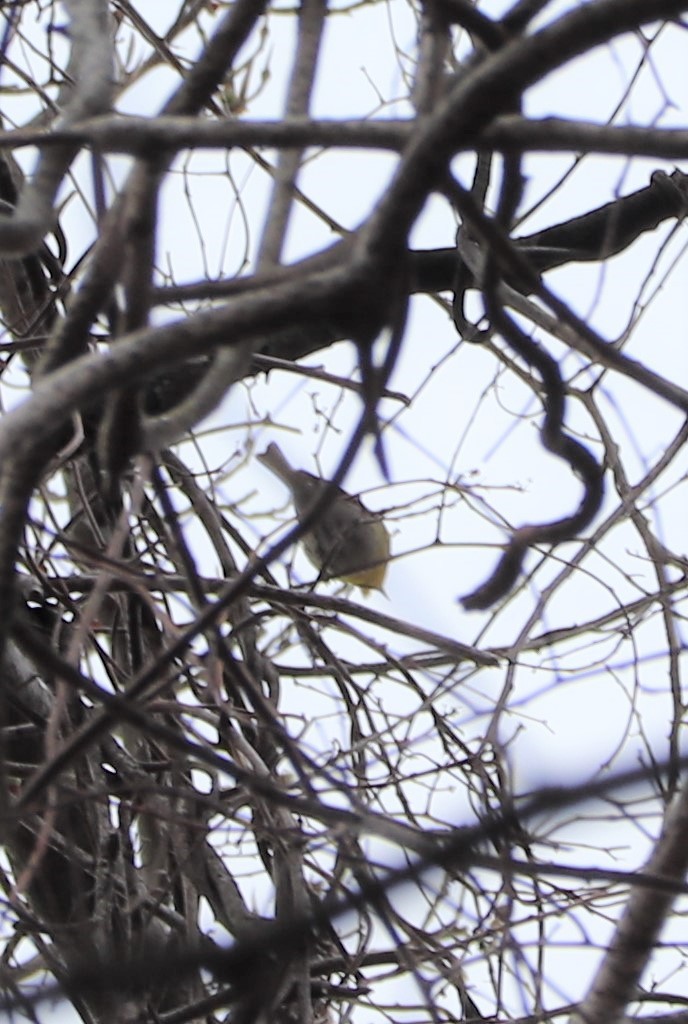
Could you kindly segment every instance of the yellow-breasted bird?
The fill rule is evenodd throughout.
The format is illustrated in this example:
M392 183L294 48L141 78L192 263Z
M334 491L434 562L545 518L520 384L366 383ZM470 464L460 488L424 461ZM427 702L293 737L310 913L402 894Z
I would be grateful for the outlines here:
M390 537L381 515L366 508L359 498L337 487L330 503L316 522L302 538L303 547L309 559L324 579L338 578L361 587L365 592L369 589L382 589L390 556ZM325 490L332 486L328 482L306 471L293 469L277 445L273 443L258 458L291 489L297 516L301 522Z

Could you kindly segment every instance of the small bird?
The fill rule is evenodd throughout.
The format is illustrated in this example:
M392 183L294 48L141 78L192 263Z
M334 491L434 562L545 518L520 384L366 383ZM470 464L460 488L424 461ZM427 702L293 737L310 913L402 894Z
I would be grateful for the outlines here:
M302 539L304 551L323 579L337 578L358 586L365 592L370 589L382 590L390 554L390 537L381 515L366 508L359 498L337 487L331 502L324 510L321 516ZM301 522L325 490L332 486L328 482L306 471L293 469L277 445L272 442L258 459L283 481L291 491L298 518Z

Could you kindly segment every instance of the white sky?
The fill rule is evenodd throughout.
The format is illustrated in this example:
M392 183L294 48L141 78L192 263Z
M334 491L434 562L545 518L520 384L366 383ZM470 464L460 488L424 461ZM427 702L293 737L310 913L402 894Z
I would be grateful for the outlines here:
M479 514L462 495L486 497L512 525L557 517L575 505L581 490L566 468L542 451L537 434L541 411L528 390L506 371L496 380L497 362L489 350L460 342L445 310L424 297L412 302L407 339L390 387L414 397L409 410L387 401L381 411L393 421L385 433L393 481L386 485L369 451L361 454L346 483L375 508L388 509L396 559L389 573L387 593L366 599L387 613L467 643L512 644L538 599L529 584L501 613L467 614L456 601L489 575L506 534ZM519 788L583 780L609 762L614 769L634 766L648 744L658 759L665 757L670 708L661 624L656 615L634 630L633 644L612 631L555 650L523 655L501 731ZM274 510L283 507L285 524L292 514L283 489L252 457L276 439L295 464L313 470L315 452L324 471L333 470L360 407L356 397L302 378L273 373L231 393L209 422L218 431L202 443L210 465L240 466L219 489L229 503L243 498L257 546L275 525ZM548 283L610 341L624 332L640 294L645 309L626 352L685 385L688 357L685 343L686 229L682 226L661 257L648 286L641 287L658 244L653 234L604 267L574 266L548 275ZM231 177L217 175L225 157L206 153L192 162L193 175L172 174L165 188L158 262L172 265L177 282L237 272L258 243L257 229L270 182L240 154L230 156ZM416 28L405 2L394 0L331 19L313 109L321 117L402 116L408 113L402 71L412 70ZM623 521L557 592L532 635L593 617L657 585L634 529ZM628 37L554 74L526 96L526 112L606 121L624 93L641 57L639 41ZM347 229L363 219L393 171L395 157L337 153L310 161L298 184ZM641 477L680 428L679 414L612 374L604 380L605 408L632 483ZM679 31L665 31L615 121L686 127L685 43ZM585 159L558 192L521 227L524 234L646 185L661 160ZM570 825L565 834L590 843L589 849L561 848L562 860L598 863L598 847L613 849L613 867L639 866L647 852L647 839L632 827L590 822ZM437 693L438 704L469 738L482 735L505 679L501 669ZM654 486L648 516L662 543L685 554L686 453ZM277 117L292 48L292 18L273 16L257 69L269 68L269 82L250 107L251 118ZM548 970L566 999L580 995L599 957L560 921L561 951L552 950ZM455 223L445 203L431 201L411 239L418 247L449 246L454 241ZM323 750L348 737L327 696L311 691L313 722L307 739ZM570 158L549 155L528 158L525 208L538 201L571 163ZM334 240L327 226L300 209L290 229L288 256L296 259ZM138 114L155 111L169 90L170 76L165 71L123 95L117 109ZM357 367L353 347L345 343L305 361L348 378ZM459 824L471 817L466 795L449 789L437 795L436 811ZM64 211L68 233L89 231L89 215L77 196ZM576 547L560 546L536 578L539 589L559 572ZM378 695L398 715L418 701L400 684ZM166 28L167 5L151 0L136 6L158 33ZM570 402L567 423L584 439L594 437L594 426L578 405ZM419 760L438 753L431 735L410 736ZM439 515L437 497L448 478L457 483L456 500ZM342 655L369 650L344 637L328 637ZM312 579L306 560L295 554L294 578ZM185 189L191 187L197 228L188 215ZM568 373L585 364L571 354L562 363ZM465 157L456 166L466 182L472 166ZM600 520L616 506L610 488ZM89 195L87 164L76 168ZM402 638L393 637L394 653L404 653ZM233 189L250 219L249 234ZM563 353L558 343L543 339L553 353ZM189 34L190 54L198 51L198 40ZM10 116L22 119L22 100ZM294 693L297 708L307 691ZM211 556L204 570L217 571ZM122 173L125 159L111 162ZM438 533L443 545L429 548ZM401 62L395 45L409 56Z

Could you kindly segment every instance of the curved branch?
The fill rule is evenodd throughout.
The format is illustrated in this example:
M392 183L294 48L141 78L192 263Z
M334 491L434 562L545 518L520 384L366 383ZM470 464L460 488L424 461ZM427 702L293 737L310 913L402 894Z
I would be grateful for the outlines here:
M674 902L676 893L671 891L667 883L683 884L688 870L688 788L684 785L667 811L661 835L647 863L644 874L658 878L656 887L635 887L631 889L626 905L603 960L588 993L571 1019L573 1024L612 1024L623 1019L626 1006L636 998L639 982Z
M52 454L51 441L59 427L75 410L92 405L112 390L141 380L144 376L171 366L185 358L189 352L208 353L232 338L236 347L250 339L280 327L309 323L314 318L330 319L338 310L343 319L348 313L351 279L357 277L356 268L352 266L309 276L289 285L274 286L248 294L225 306L162 327L140 330L122 339L109 352L87 355L42 379L27 402L0 421L0 627L0 647L7 634L14 604L14 565L30 494Z
M494 328L500 332L509 345L539 373L543 384L545 415L541 433L542 443L546 449L566 461L582 480L584 487L584 494L577 510L570 515L549 523L525 525L516 530L491 577L480 587L460 601L466 610L484 610L510 591L520 574L524 556L530 547L539 544L553 544L572 539L589 525L601 506L604 490L603 480L604 470L587 448L563 432L565 392L557 361L526 335L507 314L496 297L496 287L486 287L486 308Z
M113 44L107 0L64 0L70 18L68 34L71 42L70 60L57 102L64 109L61 124L66 127L83 119L109 110L112 98L113 74ZM23 256L36 251L47 233L53 228L55 219L54 200L67 171L80 148L75 143L66 143L50 149L41 150L32 181L23 187L17 207L12 214L0 217L0 254L4 256Z
M447 97L411 140L395 177L371 218L361 239L362 246L385 262L406 245L409 232L421 210L429 191L438 187L454 152L456 138L470 139L476 144L480 134L498 115L513 108L514 98L548 74L582 53L646 22L675 16L686 8L682 0L601 0L593 6L578 7L530 37L519 37L460 76Z

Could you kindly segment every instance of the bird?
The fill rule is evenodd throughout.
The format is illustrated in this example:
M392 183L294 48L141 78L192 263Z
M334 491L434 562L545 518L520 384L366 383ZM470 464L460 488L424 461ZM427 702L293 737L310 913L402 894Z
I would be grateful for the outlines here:
M293 469L276 443L271 443L258 459L290 488L298 519L301 523L326 489L332 488L334 493L331 501L314 524L303 536L302 543L306 554L324 580L339 579L360 587L364 593L371 589L382 590L390 557L390 536L381 514L367 509L359 498L306 471Z

